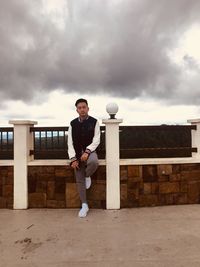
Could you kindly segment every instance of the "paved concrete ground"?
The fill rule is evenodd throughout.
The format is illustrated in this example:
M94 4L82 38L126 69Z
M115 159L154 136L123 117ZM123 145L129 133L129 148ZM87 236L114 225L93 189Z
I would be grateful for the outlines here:
M122 209L120 210L107 210L91 209L86 218L78 218L78 209L39 209L17 210L0 209L0 266L5 267L33 267L37 266L41 267L88 266L96 267L109 266L160 267L165 266L175 267L177 266L186 267L200 266L200 205L184 205L180 206L172 206L145 208Z

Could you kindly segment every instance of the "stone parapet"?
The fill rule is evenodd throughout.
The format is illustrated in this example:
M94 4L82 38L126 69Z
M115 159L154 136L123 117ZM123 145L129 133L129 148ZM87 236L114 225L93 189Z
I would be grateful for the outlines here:
M8 208L12 209L13 207L13 167L11 166L0 166L0 208Z

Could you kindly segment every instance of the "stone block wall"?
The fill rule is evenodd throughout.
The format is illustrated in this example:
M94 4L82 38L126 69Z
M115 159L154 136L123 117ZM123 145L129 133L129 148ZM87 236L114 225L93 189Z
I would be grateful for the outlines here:
M79 197L76 183L73 169L68 166L31 166L28 170L28 182L29 204L29 208L79 208L81 204ZM98 170L92 177L92 185L87 191L87 197L88 203L91 208L106 208L106 175L105 166L99 166Z
M133 207L156 206L164 205L193 204L200 202L200 164L165 164L161 165L154 165L132 166L121 166L121 182L120 180L121 188L120 186L121 194L121 207Z
M191 204L200 203L200 164L174 164L152 165L134 165L120 166L120 178L121 208L142 207L168 205ZM79 198L73 170L68 166L29 166L28 171L28 188L29 208L79 208L81 204ZM92 186L86 191L88 202L91 208L106 208L106 166L99 166L98 170L92 177ZM13 167L8 166L4 166L0 168L0 208L13 208Z
M11 166L0 166L0 208L8 208L12 209L13 207L13 167Z

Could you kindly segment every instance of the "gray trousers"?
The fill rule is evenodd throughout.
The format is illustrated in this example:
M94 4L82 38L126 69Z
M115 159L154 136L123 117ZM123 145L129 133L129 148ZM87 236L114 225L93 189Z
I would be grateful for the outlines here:
M80 199L82 203L87 203L86 192L85 177L91 176L97 169L99 164L98 161L98 157L96 151L93 151L89 156L87 161L85 162L80 162L79 167L81 168L79 169L75 169L75 173L77 188L79 193Z

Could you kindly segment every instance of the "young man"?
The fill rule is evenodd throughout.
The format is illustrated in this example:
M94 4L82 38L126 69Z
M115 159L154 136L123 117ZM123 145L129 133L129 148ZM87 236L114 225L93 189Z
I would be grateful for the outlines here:
M98 164L98 157L96 151L95 151L98 146L100 142L100 126L98 120L88 115L89 108L87 100L81 98L76 101L75 106L79 116L70 122L68 133L68 151L69 159L71 160L70 165L74 169L75 173L76 181L79 194L82 203L82 207L79 212L79 217L85 217L89 209L86 197L86 189L90 188L91 182L91 175L97 170Z

